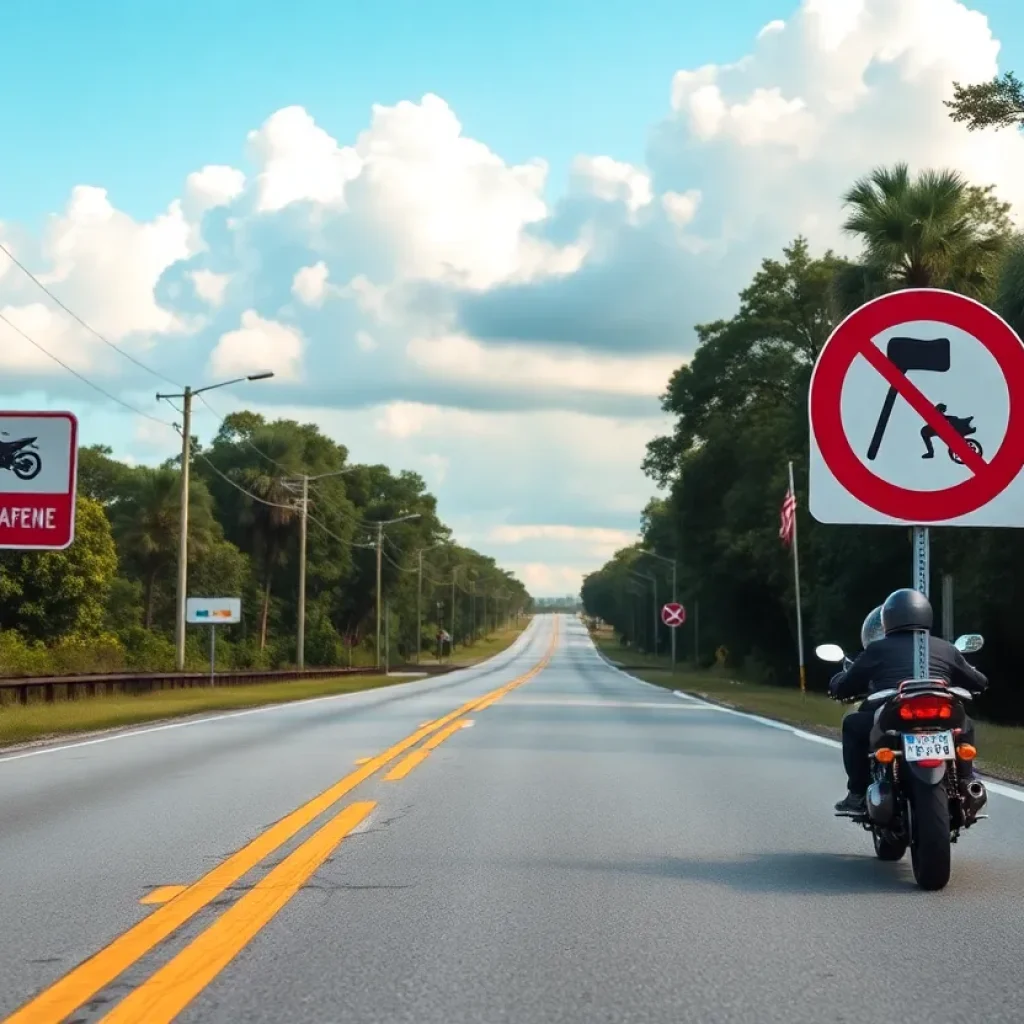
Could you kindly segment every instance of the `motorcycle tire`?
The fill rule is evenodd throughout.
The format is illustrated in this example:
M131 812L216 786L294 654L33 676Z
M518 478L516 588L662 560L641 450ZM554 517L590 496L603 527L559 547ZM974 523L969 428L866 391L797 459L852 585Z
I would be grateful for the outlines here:
M940 890L947 885L951 872L951 842L949 801L945 781L932 785L912 776L909 781L910 829L910 845L913 873L918 886L927 891Z
M878 829L872 830L874 847L877 858L887 862L896 862L902 859L908 847L908 842L907 838L898 839Z
M15 475L20 479L26 481L34 479L40 472L42 467L40 456L35 452L22 452L15 457L12 468Z
M966 439L966 443L979 457L983 456L983 451L981 445L976 441L972 439ZM950 448L948 452L950 459L957 464L962 464L962 460Z

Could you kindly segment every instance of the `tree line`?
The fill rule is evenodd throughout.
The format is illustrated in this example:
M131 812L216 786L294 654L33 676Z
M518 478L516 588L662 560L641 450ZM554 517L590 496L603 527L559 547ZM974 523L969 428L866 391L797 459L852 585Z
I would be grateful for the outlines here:
M806 648L828 641L858 650L860 621L894 588L911 585L911 532L903 527L830 526L815 522L807 513L808 387L814 361L832 329L850 312L868 299L905 287L936 287L967 294L996 310L1020 335L1024 335L1024 240L992 186L969 182L956 172L941 169L912 174L906 165L876 168L841 196L845 230L861 244L858 259L844 259L829 251L814 253L803 237L762 262L730 318L696 326L697 346L693 357L672 374L661 406L676 419L671 433L650 442L643 468L664 493L644 508L640 539L586 578L581 592L587 613L611 623L627 644L668 651L668 628L654 626L651 576L658 580L661 601L669 595L670 565L643 553L649 550L677 562L679 594L691 614L680 634L682 656L709 666L723 647L730 666L766 683L795 687L798 679L794 585L791 555L779 540L781 504L788 488L787 462L794 460ZM1021 607L1016 598L1024 595L1024 530L939 527L932 530L932 596L939 624L941 575L953 575L953 628L984 634L987 644L976 660L993 684L977 710L993 720L1024 723L1024 688L1016 682ZM983 85L955 86L950 116L972 128L1020 126L1024 118L1024 88L1010 73ZM809 686L824 690L830 670L809 657ZM694 605L699 602L699 651L694 651ZM983 420L984 410L965 410Z
M195 597L242 597L243 622L218 628L218 664L221 669L282 667L296 663L300 518L298 480L309 475L305 660L309 667L374 663L376 638L377 540L381 536L381 595L391 662L415 659L422 619L422 646L427 656L440 626L454 633L456 644L469 642L529 608L531 599L522 583L491 558L455 543L450 529L437 516L436 500L418 474L377 465L348 464L348 450L311 425L242 411L228 416L207 448L193 438L190 464L188 594ZM79 450L76 538L67 551L0 551L0 676L128 669L163 671L174 669L175 594L181 495L180 456L156 467L129 465L113 457L111 448L97 444ZM208 664L208 633L188 627L187 665L198 669ZM377 523L416 515L378 530Z

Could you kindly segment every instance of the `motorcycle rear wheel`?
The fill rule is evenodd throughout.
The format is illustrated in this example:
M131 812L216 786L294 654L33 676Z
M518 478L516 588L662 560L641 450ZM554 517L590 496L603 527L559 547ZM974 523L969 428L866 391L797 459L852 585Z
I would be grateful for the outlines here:
M944 888L948 883L951 872L951 842L949 800L945 780L935 785L928 784L913 776L909 781L910 829L910 846L913 871L915 879L920 888L929 891L936 891Z
M907 837L897 838L883 832L877 828L872 830L874 849L879 860L890 862L896 862L902 859L908 847Z
M14 473L19 479L27 481L35 478L42 469L41 457L36 452L28 451L20 453L15 457L12 468Z
M972 439L966 439L966 443L977 455L982 456L983 452L981 445L976 441ZM950 449L948 449L948 453L951 460L957 464L962 464L962 461L958 455Z

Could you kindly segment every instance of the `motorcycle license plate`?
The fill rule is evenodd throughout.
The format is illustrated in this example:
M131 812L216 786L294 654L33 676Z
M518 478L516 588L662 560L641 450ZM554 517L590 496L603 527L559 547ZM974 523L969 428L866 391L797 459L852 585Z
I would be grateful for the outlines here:
M918 761L932 759L952 760L955 756L955 751L952 733L948 731L933 733L903 734L906 761Z

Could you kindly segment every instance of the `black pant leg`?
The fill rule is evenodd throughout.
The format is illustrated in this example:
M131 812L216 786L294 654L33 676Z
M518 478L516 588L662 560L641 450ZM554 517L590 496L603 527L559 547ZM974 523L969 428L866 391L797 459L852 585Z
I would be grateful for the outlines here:
M847 715L842 722L842 737L844 766L848 777L848 787L851 792L861 795L865 794L871 778L868 758L870 738L874 716L873 711L857 710Z

